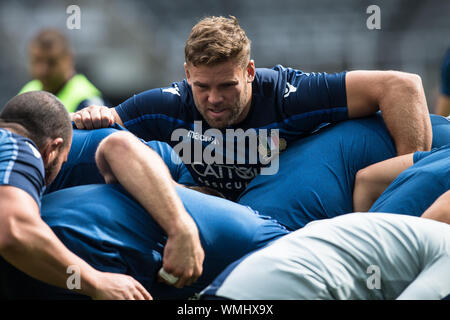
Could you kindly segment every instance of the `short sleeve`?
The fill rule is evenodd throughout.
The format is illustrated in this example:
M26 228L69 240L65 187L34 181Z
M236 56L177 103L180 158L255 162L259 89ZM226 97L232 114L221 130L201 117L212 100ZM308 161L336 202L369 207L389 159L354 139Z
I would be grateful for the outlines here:
M413 154L413 162L415 163L427 157L428 156L444 149L448 149L450 148L450 144L437 148L433 148L431 151L418 151Z
M331 74L325 73L306 73L289 68L284 71L286 74L286 85L283 95L283 107L286 113L291 116L298 114L303 114L307 113L311 115L315 114L318 117L325 118L321 121L327 121L331 122L343 120L348 118L345 80L346 72L335 73Z
M36 147L32 141L18 135L13 134L3 129L0 133L0 185L9 185L21 189L30 194L39 206L42 193L45 187L45 174L43 162L40 154Z

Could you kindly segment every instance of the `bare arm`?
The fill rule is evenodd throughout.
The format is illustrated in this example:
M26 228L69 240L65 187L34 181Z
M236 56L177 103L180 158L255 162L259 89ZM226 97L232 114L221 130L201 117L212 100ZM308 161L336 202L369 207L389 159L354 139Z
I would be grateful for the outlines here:
M40 218L38 206L29 194L18 188L11 186L0 186L0 253L3 258L20 270L33 277L50 284L67 289L67 280L69 275L67 271L69 266L76 266L80 273L81 286L78 292L94 298L105 299L136 299L151 298L147 291L138 283L129 276L111 274L100 272L94 269L81 259L71 252L64 246L45 222Z
M96 155L96 162L107 183L118 181L152 216L168 235L168 239L164 249L163 266L165 271L179 278L175 286L180 287L191 284L201 275L204 256L199 237L197 226L185 208L175 189L175 184L166 165L157 153L144 144L129 132L118 132L109 136L100 143Z
M413 164L413 153L396 157L372 165L358 171L355 181L353 196L353 208L355 212L367 212L378 198L397 176Z
M432 139L432 131L426 99L420 77L416 75L402 72L392 71L351 71L346 74L347 101L349 117L353 118L367 116L374 113L380 109L382 113L385 123L395 143L398 155L401 155L417 151L430 150Z
M421 217L425 218L432 219L450 224L450 190L449 190L442 195L425 211Z
M450 116L450 98L449 96L441 95L438 98L438 100L436 110L436 114L439 115L446 117Z

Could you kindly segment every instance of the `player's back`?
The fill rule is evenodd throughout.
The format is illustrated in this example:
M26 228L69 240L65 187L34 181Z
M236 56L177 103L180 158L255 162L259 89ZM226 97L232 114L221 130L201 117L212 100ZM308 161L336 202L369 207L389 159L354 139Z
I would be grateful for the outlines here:
M450 278L447 271L450 266L450 226L441 222L409 216L379 213L353 213L330 219L313 222L305 227L275 241L269 246L230 265L204 292L208 295L212 294L231 299L382 299L395 299L417 278L430 270L437 261L443 261L447 268L441 266L433 273L429 273L426 278L435 289L439 298L445 297L450 292Z
M88 185L65 189L46 195L43 200L42 217L50 226L68 248L100 270L115 272L122 272L130 274L143 284L155 298L186 298L204 288L227 265L247 253L263 246L274 239L286 234L285 228L269 218L260 216L251 209L224 199L207 195L185 188L177 187L177 191L186 209L197 224L202 245L205 251L204 273L196 283L182 290L158 283L154 283L155 276L160 267L166 236L164 232L144 209L119 185Z

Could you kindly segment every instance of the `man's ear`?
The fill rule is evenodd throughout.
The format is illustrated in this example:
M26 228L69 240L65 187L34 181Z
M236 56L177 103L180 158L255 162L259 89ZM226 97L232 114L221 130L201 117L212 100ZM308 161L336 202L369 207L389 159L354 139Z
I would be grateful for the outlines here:
M59 137L54 139L50 139L45 145L41 153L44 164L45 165L47 165L55 160L59 154L61 147L62 146L64 142L63 138Z
M247 66L246 73L247 71L247 82L250 83L254 81L256 71L255 68L254 60L250 60Z
M191 85L190 74L189 72L187 63L185 61L184 65L186 80L188 81L189 85Z

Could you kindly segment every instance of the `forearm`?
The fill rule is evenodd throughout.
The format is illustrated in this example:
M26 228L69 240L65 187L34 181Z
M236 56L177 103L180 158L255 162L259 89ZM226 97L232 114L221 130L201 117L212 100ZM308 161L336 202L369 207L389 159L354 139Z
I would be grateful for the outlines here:
M100 167L106 168L114 177L152 216L165 231L169 235L175 233L182 227L185 220L190 218L175 190L175 184L166 165L158 154L129 133L125 132L120 132L110 136L102 142L98 149L96 156L96 160Z
M371 207L385 189L385 186L374 184L369 183L365 181L363 181L356 179L355 183L353 195L353 212L368 212Z
M67 280L70 275L67 272L69 266L76 266L76 270L80 270L80 286L77 288L71 288L82 294L93 296L97 286L95 282L97 272L85 262L68 250L60 241L52 231L40 218L32 219L28 217L16 217L9 219L9 232L4 236L8 238L6 245L2 246L1 254L4 259L20 270L32 277L52 285L68 289Z
M410 74L398 73L390 78L386 83L385 89L379 101L379 105L386 125L395 143L398 155L401 155L420 150L430 150L432 141L432 129L426 99L420 77Z
M404 155L378 162L358 171L355 178L355 182L353 194L353 201L354 211L359 212L367 212L378 198L384 191L398 176L402 172L413 164L413 155L411 152L410 154Z
M441 195L426 211L425 211L421 217L435 220L450 224L450 190Z

